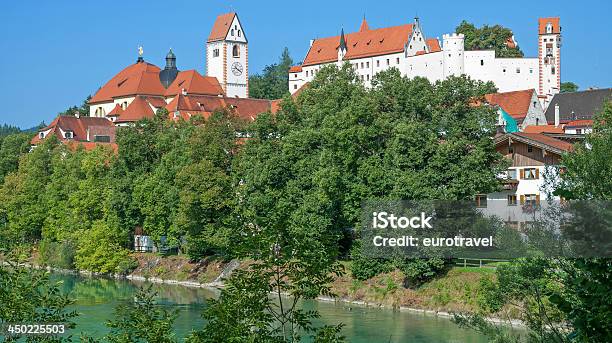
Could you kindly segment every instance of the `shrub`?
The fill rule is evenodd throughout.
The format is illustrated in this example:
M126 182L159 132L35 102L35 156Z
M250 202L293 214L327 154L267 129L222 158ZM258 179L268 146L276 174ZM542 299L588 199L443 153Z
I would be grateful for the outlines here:
M136 266L135 262L129 254L129 250L121 247L113 230L107 224L102 221L95 221L91 229L82 231L80 236L79 243L75 259L75 264L78 269L101 273L125 273Z
M42 240L39 245L40 263L46 265L59 268L70 269L74 268L74 260L76 252L76 245L72 240L68 240L60 242L55 242L48 240Z
M362 257L358 257L352 261L351 268L351 273L353 277L359 280L364 281L373 277L380 274L385 273L392 271L394 267L390 260L383 259L379 259Z
M399 261L397 267L405 274L405 286L409 288L415 288L430 280L448 268L445 260L441 258L436 258L420 259L416 259L407 259Z

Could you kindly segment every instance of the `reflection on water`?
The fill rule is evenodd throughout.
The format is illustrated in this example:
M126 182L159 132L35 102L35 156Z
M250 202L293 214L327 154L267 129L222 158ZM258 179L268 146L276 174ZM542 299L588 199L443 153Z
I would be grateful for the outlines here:
M306 308L318 310L321 314L320 323L331 324L345 323L343 333L350 342L362 343L413 342L431 343L436 342L486 342L485 338L471 331L461 329L447 319L406 312L395 312L385 309L367 308L345 304L337 304L311 301L304 304ZM63 281L64 291L69 292L76 301L74 307L81 315L76 319L77 333L83 331L98 337L104 335L107 331L104 323L113 316L114 307L119 303L132 300L137 288L143 286L143 282L97 278L90 278L68 275L54 275L53 279ZM178 337L185 337L192 329L199 329L205 324L200 314L206 305L206 299L216 296L215 292L205 289L163 284L154 284L153 289L158 292L160 304L179 310L179 316L174 326Z

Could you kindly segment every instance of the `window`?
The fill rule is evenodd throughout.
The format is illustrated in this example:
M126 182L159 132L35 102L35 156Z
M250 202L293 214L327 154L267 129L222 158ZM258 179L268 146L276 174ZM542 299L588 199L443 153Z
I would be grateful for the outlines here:
M539 195L533 194L524 194L526 195L521 195L521 205L523 205L531 207L535 207L539 205Z
M516 69L516 73L519 74L520 74L520 67L517 67Z
M369 60L367 63L366 61L366 68L369 68L370 66Z
M555 74L555 68L553 65L551 68L551 73L554 74Z
M386 65L389 66L390 64L390 59L387 59L386 61Z
M507 172L507 178L513 180L517 180L517 170L515 169L508 169Z
M380 67L380 60L377 60L377 65L375 66Z
M40 132L39 134L39 138L42 139L44 139L45 135L44 132Z
M576 134L582 134L582 129L576 129Z
M551 23L548 23L546 26L546 33L552 33L553 27Z
M525 168L521 170L521 179L530 180L540 179L539 178L539 169L537 168Z
M481 59L480 61L480 65L483 66L484 66L484 60Z
M240 50L238 45L233 45L232 53L234 58L236 58L240 57Z
M530 68L529 71L530 74L533 74L533 68Z
M396 58L396 64L399 64L400 62L400 58L398 58L400 57Z
M124 101L121 106L123 110L126 110L128 105L127 101Z
M294 89L297 89L297 84L295 84L294 87Z
M477 195L475 199L476 203L476 207L482 208L486 208L487 206L487 196L485 195Z
M510 145L508 148L508 152L509 154L513 154L514 152L513 146Z
M516 206L517 204L517 195L515 194L509 194L507 197L508 206Z
M237 33L238 33L238 37L241 37L241 30L238 30Z
M527 147L527 151L530 153L534 152L533 151L533 146L529 145Z
M370 75L368 74L366 76L368 82L370 79Z
M94 142L99 142L110 143L110 136L104 135L95 135L94 138Z
M536 126L540 125L539 124L539 118L536 118Z
M234 29L231 29L231 36L234 36Z
M213 52L213 57L219 57L219 49L214 49Z
M364 64L362 61L361 63L361 67L363 70L364 66Z
M64 133L64 137L67 139L73 139L74 137L74 135L72 131L67 131Z
M506 69L504 67L502 71L504 74L506 71Z

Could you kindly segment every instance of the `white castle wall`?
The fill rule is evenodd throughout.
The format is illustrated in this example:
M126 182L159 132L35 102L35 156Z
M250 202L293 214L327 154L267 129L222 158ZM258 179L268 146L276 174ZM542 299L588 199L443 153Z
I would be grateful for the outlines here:
M443 35L443 45L442 49L444 53L443 56L443 68L445 77L452 76L458 76L464 74L464 62L465 58L464 49L464 35L455 33L451 34L447 34Z

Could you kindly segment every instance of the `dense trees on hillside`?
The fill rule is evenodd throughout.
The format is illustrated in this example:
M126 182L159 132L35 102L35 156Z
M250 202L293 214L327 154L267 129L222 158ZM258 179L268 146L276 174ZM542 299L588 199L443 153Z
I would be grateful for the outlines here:
M570 92L574 92L578 91L579 87L578 85L572 82L562 82L560 85L560 91L561 93Z
M504 58L515 57L522 57L524 55L519 46L513 47L508 46L507 42L512 38L513 34L511 30L500 25L489 26L485 25L480 28L475 27L475 25L464 20L456 27L455 32L465 34L465 50L495 50L496 54L496 57Z

